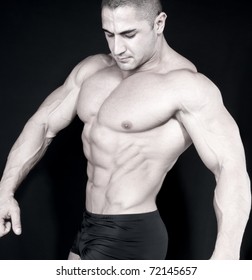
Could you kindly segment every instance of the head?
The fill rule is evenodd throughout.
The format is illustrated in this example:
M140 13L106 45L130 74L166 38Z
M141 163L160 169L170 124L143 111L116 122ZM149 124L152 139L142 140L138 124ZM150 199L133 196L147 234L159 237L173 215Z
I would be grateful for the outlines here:
M162 8L160 0L102 0L102 26L112 55L121 69L127 71L134 70L139 67L152 60L159 51L163 37L163 32L166 18L166 14L162 12Z

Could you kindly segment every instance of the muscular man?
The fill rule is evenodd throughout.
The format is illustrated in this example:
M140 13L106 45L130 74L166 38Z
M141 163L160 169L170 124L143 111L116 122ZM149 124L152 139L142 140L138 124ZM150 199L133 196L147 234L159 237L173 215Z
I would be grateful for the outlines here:
M206 167L212 171L216 179L214 204L218 225L218 232L212 259L239 259L240 246L250 210L251 199L249 178L247 173L244 151L237 125L225 108L218 88L207 78L198 72L192 63L174 51L167 43L163 34L166 17L158 0L102 0L102 25L111 53L107 55L97 55L89 57L77 65L62 86L57 89L47 98L25 126L23 131L11 150L0 185L0 236L7 234L12 227L16 234L21 234L19 206L14 197L15 191L30 170L41 158L52 140L60 130L66 128L77 114L85 124L82 136L84 152L88 162L87 172L88 180L86 187L86 207L81 228L69 255L69 259L165 259L168 240L164 225L159 215L155 201L166 175L183 152L193 143Z

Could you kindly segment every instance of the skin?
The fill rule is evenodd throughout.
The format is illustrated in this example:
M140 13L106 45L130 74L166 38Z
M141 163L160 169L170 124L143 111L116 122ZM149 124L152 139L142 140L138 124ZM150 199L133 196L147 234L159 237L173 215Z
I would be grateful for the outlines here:
M85 124L82 136L84 153L88 162L87 172L88 178L86 189L86 207L88 211L101 214L119 214L151 212L157 209L155 200L166 175L183 152L193 143L206 167L212 171L216 179L214 204L218 225L218 233L212 259L239 259L239 255L242 238L249 215L251 202L250 181L247 173L244 151L237 125L224 106L218 88L207 78L198 72L193 64L170 48L163 35L166 17L165 13L161 13L155 20L154 29L138 13L133 7L125 7L112 10L105 7L102 12L103 27L111 54L89 57L76 66L63 85L50 94L27 124L11 150L0 185L0 236L7 234L12 228L16 234L21 234L20 211L14 196L15 191L27 174L43 155L52 140L60 130L67 126L77 114ZM70 253L69 259L79 259L78 255Z

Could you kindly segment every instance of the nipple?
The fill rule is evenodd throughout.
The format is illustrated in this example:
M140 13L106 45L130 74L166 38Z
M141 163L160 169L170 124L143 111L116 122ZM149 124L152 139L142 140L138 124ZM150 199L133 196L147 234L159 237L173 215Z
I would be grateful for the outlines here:
M122 123L122 128L124 128L126 130L130 130L133 126L131 122L127 121L126 121Z

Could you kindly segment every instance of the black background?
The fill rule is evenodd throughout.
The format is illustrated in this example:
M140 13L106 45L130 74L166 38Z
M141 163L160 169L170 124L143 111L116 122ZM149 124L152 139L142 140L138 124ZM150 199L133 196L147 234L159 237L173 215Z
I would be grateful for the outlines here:
M33 1L29 0L19 1L13 0L7 2L1 9L2 13L1 18L0 109L0 171L2 172L10 149L26 122L50 92L62 84L69 73L76 64L89 55L109 52L101 29L100 0L74 0L70 1L60 0ZM164 9L168 15L165 35L170 46L196 64L198 70L213 80L221 90L226 106L239 125L247 156L248 171L251 175L251 132L250 117L252 26L249 8L241 1L219 1L170 0L164 1ZM20 203L23 233L19 238L12 233L0 239L0 259L66 259L79 223L82 217L86 177L85 173L86 163L82 153L82 145L80 136L83 126L77 117L70 126L58 134L43 159L30 174L15 195ZM180 158L172 171L168 174L158 199L158 206L169 233L170 242L167 259L208 259L211 255L214 245L216 233L216 222L212 204L215 182L213 176L203 165L193 147L190 147ZM246 230L241 252L241 259L252 259L252 224L250 219Z

